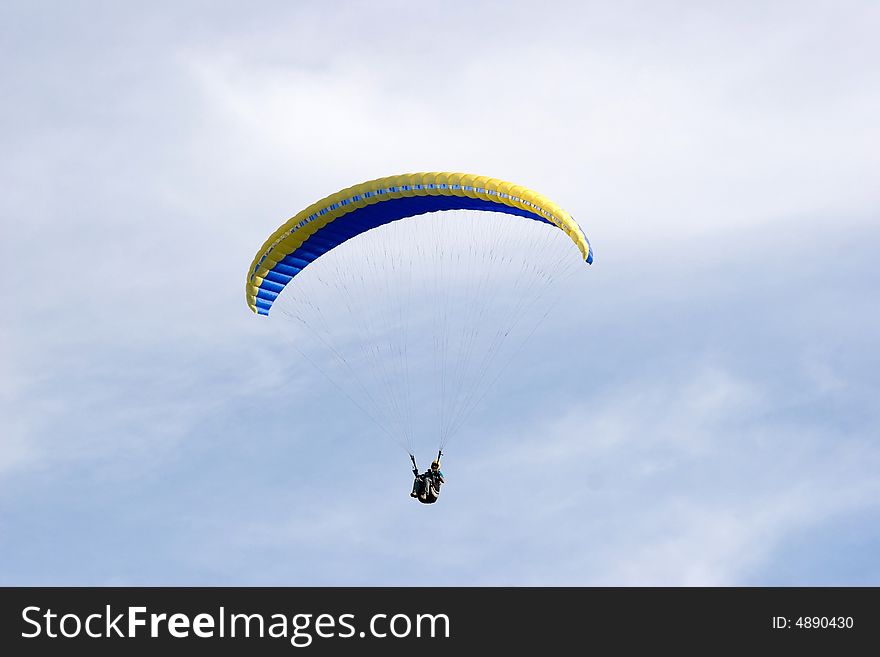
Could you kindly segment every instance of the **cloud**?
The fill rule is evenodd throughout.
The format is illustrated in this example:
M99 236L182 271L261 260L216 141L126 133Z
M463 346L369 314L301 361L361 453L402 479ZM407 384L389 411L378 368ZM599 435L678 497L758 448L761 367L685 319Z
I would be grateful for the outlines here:
M567 408L558 417L514 430L499 453L472 466L476 471L508 473L515 485L484 490L485 504L505 516L502 526L534 528L533 521L545 531L516 535L512 539L533 545L536 553L555 553L555 558L531 569L531 581L557 584L662 585L728 585L753 579L788 536L858 512L874 512L880 483L873 476L880 453L865 432L850 436L832 434L796 412L780 414L778 407L800 402L801 391L777 392L712 366L655 379L625 380L598 398ZM827 402L827 390L820 387L810 390L810 404ZM567 551L546 544L563 536ZM504 575L496 572L497 582L508 583Z

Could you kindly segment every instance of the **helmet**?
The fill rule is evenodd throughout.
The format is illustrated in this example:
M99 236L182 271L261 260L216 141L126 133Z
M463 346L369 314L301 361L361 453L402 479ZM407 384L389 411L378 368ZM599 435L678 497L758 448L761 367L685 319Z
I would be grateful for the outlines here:
M434 460L431 464L431 469L434 470L439 470L440 464L439 460Z

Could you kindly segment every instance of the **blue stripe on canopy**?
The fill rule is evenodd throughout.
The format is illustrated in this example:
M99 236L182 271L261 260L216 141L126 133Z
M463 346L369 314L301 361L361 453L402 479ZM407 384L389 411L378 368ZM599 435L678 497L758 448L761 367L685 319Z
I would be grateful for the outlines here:
M335 220L311 236L298 248L275 265L258 287L276 297L288 282L309 264L331 249L356 236L371 229L405 218L436 211L465 209L491 211L520 216L550 224L548 220L539 214L511 206L482 199L458 196L432 196L406 197L388 200L362 207ZM275 298L260 294L256 306L267 315Z

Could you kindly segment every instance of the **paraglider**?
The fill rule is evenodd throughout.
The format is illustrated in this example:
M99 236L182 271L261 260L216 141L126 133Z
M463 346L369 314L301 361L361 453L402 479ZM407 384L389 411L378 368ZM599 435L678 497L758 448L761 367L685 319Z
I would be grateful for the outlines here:
M410 454L413 464L413 474L415 478L412 489L411 496L417 499L424 504L431 504L436 502L439 496L441 487L445 482L445 478L440 468L440 458L443 452L439 452L437 457L431 464L430 468L420 475L414 456Z
M592 249L582 229L567 212L539 193L499 179L460 173L415 173L380 178L344 189L307 206L272 233L254 257L246 278L246 301L257 315L279 315L293 322L290 344L372 420L381 432L408 451L415 469L414 495L421 501L435 501L444 480L437 457L436 466L419 475L414 458L416 436L435 436L438 453L466 426L466 422L549 311L579 262L593 263Z

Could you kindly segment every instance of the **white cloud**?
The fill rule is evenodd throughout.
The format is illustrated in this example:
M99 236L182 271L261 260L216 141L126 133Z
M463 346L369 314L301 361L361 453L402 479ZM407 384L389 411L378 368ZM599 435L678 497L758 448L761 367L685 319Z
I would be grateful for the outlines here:
M528 41L489 39L469 25L442 42L426 41L424 59L399 58L397 49L378 47L362 22L345 16L335 25L343 47L318 60L286 61L290 41L285 22L261 34L261 49L254 49L250 35L186 52L185 63L202 95L215 131L248 145L247 159L275 172L261 182L266 190L289 190L289 213L336 188L373 177L408 170L468 169L517 180L546 192L581 219L591 234L636 250L689 235L758 227L770 228L797 215L833 212L855 221L877 206L878 198L872 175L880 149L863 147L880 141L875 115L880 98L867 68L854 66L857 52L869 60L877 50L860 42L848 49L816 51L816 42L828 38L816 12L766 10L760 30L740 16L680 9L687 18L650 16L660 28L616 23L641 18L632 7L616 13L564 6L553 19L559 28L529 34ZM415 17L402 10L395 25L383 25L383 36L409 44L421 34ZM877 12L827 17L840 33L863 32ZM499 28L520 26L521 14L503 17ZM622 33L617 41L601 31L610 22ZM477 50L463 59L453 55L469 48ZM446 58L456 63L447 69L435 65ZM306 52L315 41L304 38Z

